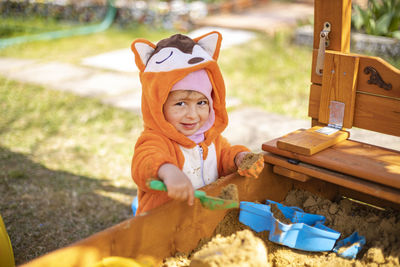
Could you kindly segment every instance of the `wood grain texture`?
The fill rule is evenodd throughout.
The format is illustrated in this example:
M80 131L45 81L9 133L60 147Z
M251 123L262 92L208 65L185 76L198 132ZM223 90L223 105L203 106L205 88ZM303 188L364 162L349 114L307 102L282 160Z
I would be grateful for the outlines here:
M330 51L326 51L325 56L322 89L320 99L319 113L318 118L321 123L329 124L330 114L330 101L337 101L345 104L343 123L343 127L347 128L351 128L353 124L354 109L356 86L358 71L359 58L354 56L348 55L341 53Z
M362 92L393 98L397 98L400 102L400 70L396 68L384 60L378 57L375 57L359 55L360 60L359 69L359 76L357 86L357 91ZM386 90L380 87L376 84L370 83L371 75L366 73L365 69L369 67L373 67L378 73L382 79L384 83L391 86L391 90Z
M321 32L324 28L324 23L328 21L331 25L331 31L329 34L329 45L327 49L335 51L346 52L350 52L350 41L351 19L351 0L337 0L333 1L319 0L314 0L314 21L313 54L312 63L311 82L321 84L323 78L315 72L316 64Z
M280 175L302 182L304 182L309 181L312 177L308 175L298 172L283 167L278 165L274 165L273 168L273 172Z
M309 101L308 114L309 117L314 119L318 120L319 112L320 102L322 87L321 85L313 84L310 87Z
M383 148L376 146L350 140L345 140L310 157L280 149L276 146L279 138L263 143L262 148L265 151L286 157L295 159L323 168L339 172L373 182L395 188L400 189L400 153L397 151Z
M396 136L400 136L400 99L392 98L381 96L366 94L362 92L357 92L355 98L354 109L353 126L360 128L377 132ZM319 119L320 95L321 97L322 86L314 84L310 86L309 107L308 114L313 120L318 121ZM313 126L316 125L314 122Z
M69 246L55 251L22 265L26 267L51 267L92 266L104 257L117 256L137 259L144 256L150 257L159 263L165 258L173 255L177 252L189 252L195 248L201 238L211 237L215 228L227 213L223 210L214 211L203 208L197 200L192 208L184 202L178 201L172 201L142 215L132 218ZM280 176L273 173L271 165L267 164L258 179L247 179L236 174L221 178L214 183L203 188L209 196L217 196L227 184L237 184L240 201L264 201L268 199L280 202L284 199L287 193L293 186L290 179L285 180Z
M349 52L350 47L351 5L351 0L337 0L333 1L319 0L315 0L314 5L314 37L313 48L318 50L319 42L319 35L323 28L324 22L330 22L331 26L331 31L329 35L330 43L328 48L332 50L344 52Z
M330 135L323 134L316 131L322 128L321 126L316 126L307 130L297 131L293 132L293 133L281 138L277 141L277 147L280 149L285 150L296 153L309 156L313 155L325 149L342 141L347 139L349 137L349 133L345 131L338 131Z
M356 100L354 117L354 121L353 125L360 128L382 133L396 136L400 136L400 100L393 99L382 97L364 94L361 93L356 95Z
M400 204L400 190L398 189L364 180L360 179L357 177L351 176L305 163L299 163L298 165L290 164L285 157L270 153L266 153L264 156L265 161L276 166L280 166L299 173L305 174L305 175L323 180L327 182L335 184L345 188L351 189L353 196L355 191L389 201L398 205ZM370 204L374 202L366 202Z

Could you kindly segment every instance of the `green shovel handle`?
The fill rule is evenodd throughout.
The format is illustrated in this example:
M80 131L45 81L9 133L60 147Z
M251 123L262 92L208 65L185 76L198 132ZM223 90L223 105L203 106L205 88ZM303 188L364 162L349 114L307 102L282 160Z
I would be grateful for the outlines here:
M150 188L155 190L162 191L167 191L167 187L166 186L162 181L156 180L152 180L149 185Z
M167 191L167 187L166 186L162 181L158 180L152 180L149 185L150 188L155 190L162 191ZM206 193L203 191L197 190L196 189L194 194L196 198L202 198L206 196Z

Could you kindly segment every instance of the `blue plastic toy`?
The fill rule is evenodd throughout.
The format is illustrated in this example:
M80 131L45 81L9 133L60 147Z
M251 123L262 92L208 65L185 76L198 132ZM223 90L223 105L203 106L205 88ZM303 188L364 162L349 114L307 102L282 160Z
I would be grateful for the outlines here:
M135 196L132 202L131 206L133 214L133 216L135 216L137 208L138 208L138 200L137 196Z
M269 240L276 243L300 250L311 251L331 251L340 235L340 233L329 228L324 225L325 220L325 216L305 213L298 207L287 207L274 201L268 200L266 205L249 202L244 201L240 203L240 208L239 221L248 226L256 232L269 231ZM285 224L276 219L271 211L270 204L276 204L286 218L291 220L292 224Z
M333 251L337 253L340 257L351 259L355 259L359 251L362 249L363 245L365 245L366 241L364 236L359 236L357 232L354 232L353 234L346 238L337 242L337 244L333 249ZM340 249L344 247L346 247L346 249Z

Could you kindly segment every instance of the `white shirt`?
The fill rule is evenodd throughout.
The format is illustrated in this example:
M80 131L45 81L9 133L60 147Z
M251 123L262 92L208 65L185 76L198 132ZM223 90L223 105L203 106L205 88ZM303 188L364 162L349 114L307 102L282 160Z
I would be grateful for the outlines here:
M208 148L208 153L207 158L203 161L203 152L201 146L197 145L193 148L187 148L180 146L180 148L183 154L185 159L183 168L183 172L187 175L191 182L194 188L197 189L213 182L218 179L218 172L215 145L212 143Z

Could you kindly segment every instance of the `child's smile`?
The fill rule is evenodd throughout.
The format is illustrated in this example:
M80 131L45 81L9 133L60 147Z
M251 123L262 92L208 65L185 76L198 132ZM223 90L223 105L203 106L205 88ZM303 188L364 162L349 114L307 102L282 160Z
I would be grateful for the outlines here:
M195 91L187 90L177 90L169 93L169 95L163 107L164 115L166 120L174 126L178 131L186 136L190 136L196 133L207 121L210 113L209 104L207 97L200 93Z

